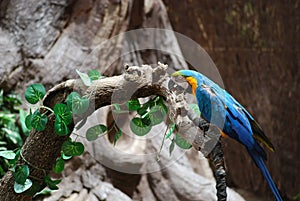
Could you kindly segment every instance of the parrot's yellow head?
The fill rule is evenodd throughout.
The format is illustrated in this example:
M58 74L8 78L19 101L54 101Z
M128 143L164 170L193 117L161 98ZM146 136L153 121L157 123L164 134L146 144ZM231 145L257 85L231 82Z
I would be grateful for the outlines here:
M192 88L193 94L196 95L196 90L198 86L198 82L196 78L197 74L197 72L196 71L188 70L180 70L175 72L171 75L175 77L178 76L183 76L185 79L189 84Z

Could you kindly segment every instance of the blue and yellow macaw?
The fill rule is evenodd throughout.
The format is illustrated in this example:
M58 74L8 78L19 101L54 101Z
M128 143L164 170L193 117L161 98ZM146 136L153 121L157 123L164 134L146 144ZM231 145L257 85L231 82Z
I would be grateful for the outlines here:
M268 158L265 152L258 142L262 143L272 151L274 151L274 147L262 130L258 124L245 108L239 103L227 92L211 80L198 72L190 70L181 70L172 74L172 76L183 76L192 88L192 92L196 97L199 109L203 118L209 122L217 126L221 131L222 136L226 135L236 140L245 146L248 152L268 183L277 201L282 201L282 199L277 188L272 179L264 162Z

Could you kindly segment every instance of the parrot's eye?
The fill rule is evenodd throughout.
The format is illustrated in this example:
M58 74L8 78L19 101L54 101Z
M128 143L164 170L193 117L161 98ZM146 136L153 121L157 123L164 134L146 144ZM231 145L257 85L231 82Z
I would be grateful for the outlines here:
M182 83L187 81L186 80L185 77L181 76L175 76L177 77L173 77L174 81L178 83Z

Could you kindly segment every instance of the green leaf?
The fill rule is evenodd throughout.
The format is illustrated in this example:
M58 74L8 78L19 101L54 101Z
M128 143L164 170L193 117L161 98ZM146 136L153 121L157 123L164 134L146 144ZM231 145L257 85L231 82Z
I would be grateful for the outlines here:
M76 71L77 73L80 77L85 86L91 86L92 84L92 82L89 76L88 75L77 70Z
M148 114L149 114L149 117L151 121L152 125L156 125L161 123L164 119L164 118L167 114L163 106L161 105L157 105L153 106L150 110Z
M166 140L167 139L171 136L175 129L176 124L174 123L173 123L170 129L169 130L169 131L166 136Z
M189 149L193 146L183 138L177 133L175 139L175 141L176 145L183 149Z
M54 108L53 108L55 116L56 116L56 120L62 121L63 122L67 125L69 125L72 121L72 114L70 110L67 106L68 105L66 105L62 103L59 103L55 104Z
M35 104L45 96L46 92L46 91L43 85L39 83L35 83L37 84L33 84L28 87L25 92L25 98L29 103L34 104Z
M20 155L21 149L17 149L16 154L15 152L15 157L9 161L10 164L15 165L18 160Z
M13 172L13 176L15 180L18 184L22 184L22 186L25 182L27 178L28 177L30 172L29 171L29 167L26 165L22 165L24 166L17 166L15 172Z
M22 109L20 109L19 112L21 126L22 130L25 135L25 136L29 136L28 135L30 131L31 130L27 128L26 123L26 112Z
M138 109L137 112L140 116L141 116L145 115L148 111L149 105L144 105Z
M30 108L30 113L26 116L25 120L25 124L28 129L31 130L32 128L31 122L32 116L32 112Z
M25 191L26 195L33 196L35 196L37 192L38 193L41 189L42 188L41 186L38 182L34 181L33 180L32 185L26 192Z
M114 139L114 146L118 140L119 140L122 135L122 129L119 129L116 133Z
M165 103L163 97L159 96L154 97L156 98L150 100L150 103L151 107L155 105L159 105L167 107L165 105ZM167 112L167 108L165 108L166 110L166 114Z
M77 156L81 155L84 151L84 145L82 143L78 142L73 142L70 140L68 140L64 142L62 146L62 151L63 151L65 155L72 156Z
M35 196L35 197L40 196L50 196L53 191L54 190L51 190L47 188L46 188L42 190L41 191L36 193Z
M26 179L24 183L25 184L20 184L16 182L14 182L14 191L17 193L21 193L29 189L32 185L32 181L30 179Z
M86 137L88 141L92 141L97 139L99 135L105 133L107 131L107 127L104 125L100 124L89 128L86 133Z
M172 153L174 149L175 145L175 140L173 139L170 145L169 150L169 155L171 156Z
M32 127L36 129L37 131L41 131L45 129L48 119L46 115L44 114L40 114L38 110L37 110L32 114L30 123Z
M197 104L193 103L191 103L190 105L189 103L189 108L199 116L201 115L201 113Z
M9 95L3 97L4 99L3 101L7 103L8 104L13 105L14 107L22 104L21 97L20 99L19 95L12 93L11 94L7 94Z
M69 94L66 101L69 108L71 109L74 114L82 114L87 111L87 110L89 106L89 99L85 98L82 98L77 92L73 92Z
M133 133L139 136L143 136L147 134L151 129L152 128L151 123L150 121L146 120L146 117L145 119L136 117L134 118L130 121L130 127Z
M23 142L22 138L21 137L20 133L17 132L6 128L2 128L2 131L6 132L5 133L6 138L7 138L13 143L17 145L22 146Z
M60 136L64 136L69 134L70 132L69 128L68 127L65 122L59 119L56 119L55 122L54 126L56 134Z
M114 103L113 105L116 111L120 111L121 109L119 104Z
M16 154L11 150L7 150L5 151L0 151L0 156L10 160L15 158Z
M57 190L58 189L57 184L59 184L61 181L61 179L57 180L52 180L49 176L45 176L44 179L44 181L49 188L49 189L53 190Z
M62 152L61 155L62 159L65 160L70 160L68 159L72 158L72 156L68 156L64 154L66 153Z
M59 173L63 171L64 169L64 160L61 158L57 158L56 163L55 161L54 169L53 167L54 172Z
M128 108L130 111L134 111L138 110L141 106L138 99L133 99L135 100L129 100L126 104Z
M0 175L1 179L6 173L6 170L3 169L1 165L0 168Z
M3 126L8 127L9 127L9 125L15 124L16 117L15 114L11 114L3 112L1 112L0 115L0 121L1 121Z
M115 114L128 114L128 110L121 110L121 108L119 104L113 103L115 104L112 104L115 109L114 109L111 111Z
M96 70L89 70L88 73L88 77L92 80L98 80L100 77L100 73Z

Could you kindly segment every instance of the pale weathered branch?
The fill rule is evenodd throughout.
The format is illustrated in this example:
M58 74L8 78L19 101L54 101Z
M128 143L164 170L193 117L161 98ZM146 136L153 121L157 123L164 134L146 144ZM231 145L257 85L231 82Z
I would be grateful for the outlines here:
M176 123L179 133L197 149L201 151L207 156L213 150L219 139L219 130L213 126L206 124L206 130L200 126L203 130L199 129L198 124L194 117L195 124L189 117L188 112L188 107L183 94L176 94L173 90L168 88L170 77L167 73L167 66L159 63L156 68L146 65L140 67L136 66L130 67L126 66L122 75L100 79L101 80L94 81L90 87L84 86L81 80L69 80L56 86L49 91L43 101L44 105L53 108L56 103L65 101L67 97L73 90L89 97L91 104L85 116L74 116L75 121L79 121L84 118L90 115L96 110L101 107L115 103L123 103L131 99L135 99L141 97L147 97L153 95L159 95L165 98L169 106L169 117ZM30 175L41 180L41 185L44 176L51 170L56 158L59 156L62 144L69 136L60 137L55 134L54 129L54 119L53 114L48 114L49 121L45 130L40 132L35 131L31 131L30 135L27 139L22 149L22 158L19 159L19 163L25 163L24 158L30 167ZM1 181L0 200L29 200L32 198L23 194L3 194L12 191L2 190L8 188L13 188L13 178L11 172L8 172ZM70 129L74 130L74 123L70 125ZM212 161L214 161L214 156L220 156L215 153L212 157Z

